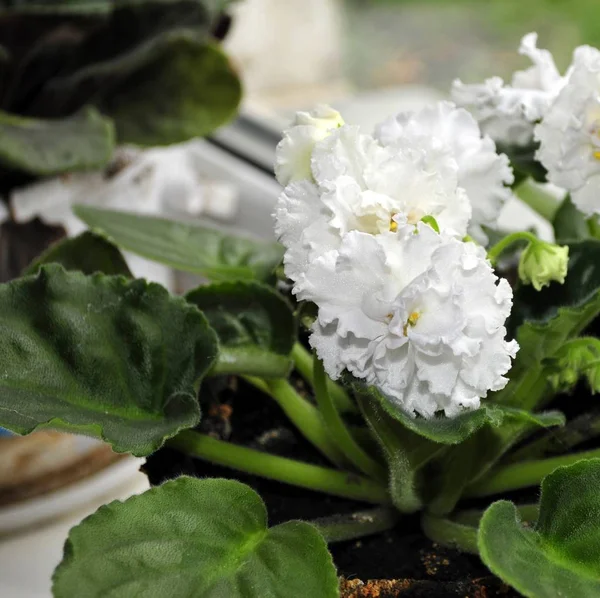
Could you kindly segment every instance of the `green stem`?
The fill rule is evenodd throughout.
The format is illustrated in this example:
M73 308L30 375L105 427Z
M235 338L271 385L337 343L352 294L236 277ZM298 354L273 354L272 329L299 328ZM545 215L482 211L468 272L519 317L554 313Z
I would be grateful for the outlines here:
M270 353L265 355L257 356L244 351L238 352L227 350L220 352L218 359L209 372L209 376L226 375L249 375L270 378L275 378L287 376L291 369L291 362L289 357Z
M552 222L561 204L561 200L548 193L538 186L532 183L529 179L525 179L522 183L515 188L515 192L519 198L538 214L550 222Z
M390 499L386 488L376 482L360 476L293 460L216 439L187 429L168 441L168 445L192 456L206 460L212 463L281 482L336 496L377 504L390 504Z
M321 360L314 358L314 382L315 394L319 410L327 428L332 437L347 459L366 475L380 481L384 481L388 478L386 470L381 464L370 457L356 441L344 423L331 398L326 383L327 379Z
M474 497L483 497L519 489L538 485L544 477L559 467L569 465L581 460L600 457L600 448L588 451L570 454L552 458L511 464L493 471L467 488L463 498Z
M305 381L314 387L313 368L313 355L299 343L296 343L291 353L291 357L295 364L297 370ZM343 388L331 380L327 379L328 390L339 412L344 413L358 413L358 408Z
M357 512L345 515L336 515L329 517L325 517L310 521L314 525L320 530L328 543L351 540L378 533L385 531L394 527L399 520L400 514L395 509L385 508L378 508L370 510Z
M502 253L511 245L518 241L524 240L533 243L539 242L538 238L532 233L525 231L519 231L509 234L502 239L491 248L488 250L488 258L492 264L495 264Z
M301 396L297 392L286 379L263 380L245 375L244 379L274 399L297 429L304 435L306 439L333 463L343 467L347 462L343 454L331 437L318 411L314 406Z
M468 553L478 554L477 537L477 528L452 521L452 520L424 513L421 520L422 528L426 536L433 541L443 545L452 547Z

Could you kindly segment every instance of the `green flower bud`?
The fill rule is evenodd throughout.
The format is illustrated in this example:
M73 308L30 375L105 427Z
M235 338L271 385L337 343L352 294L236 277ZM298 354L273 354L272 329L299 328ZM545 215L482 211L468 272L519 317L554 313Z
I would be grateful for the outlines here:
M518 269L519 277L524 283L532 284L537 291L548 285L552 281L556 281L563 284L567 273L569 247L561 246L539 240L530 242L522 254L520 260Z

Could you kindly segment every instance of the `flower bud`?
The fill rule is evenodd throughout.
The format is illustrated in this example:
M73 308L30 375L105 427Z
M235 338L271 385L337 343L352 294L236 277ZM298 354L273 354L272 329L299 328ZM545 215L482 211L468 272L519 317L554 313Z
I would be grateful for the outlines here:
M568 259L568 247L553 244L538 240L530 243L522 253L518 270L520 279L527 284L532 284L537 291L541 289L552 281L556 281L563 284L567 273Z
M277 146L276 155L275 172L277 180L284 186L291 182L305 179L312 180L311 163L312 152L315 144L325 138L334 130L342 126L344 122L339 112L328 106L322 105L309 112L297 112L291 127L285 131L282 140Z

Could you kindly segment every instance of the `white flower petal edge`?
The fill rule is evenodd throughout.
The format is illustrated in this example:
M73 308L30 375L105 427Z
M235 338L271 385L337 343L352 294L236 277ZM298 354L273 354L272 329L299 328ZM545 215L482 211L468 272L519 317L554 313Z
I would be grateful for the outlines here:
M489 136L482 137L478 124L471 114L449 102L440 102L415 113L406 112L387 119L376 127L375 137L385 146L404 147L420 147L430 156L443 151L456 162L457 168L458 185L466 191L472 207L472 218L468 231L478 242L486 244L488 239L480 226L495 228L500 211L506 201L512 197L512 193L508 187L513 181L514 177L506 155L497 153L495 144Z
M566 77L562 77L556 67L550 52L537 48L537 33L529 33L522 38L519 53L527 56L534 63L527 70L514 72L511 85L505 85L501 77L491 77L481 84L465 84L459 80L454 81L451 94L456 104L469 109L479 123L483 132L499 143L510 145L527 145L532 141L534 125L539 119L543 118L549 106L566 82Z
M535 129L535 137L541 144L536 156L548 170L548 179L553 183L570 191L574 204L587 215L600 214L600 53L597 49L586 46L575 49L572 73L568 81L548 111L544 119Z
M298 298L316 302L320 310L310 340L330 376L336 379L344 369L380 389L387 398L410 415L418 414L429 418L442 409L447 416L455 416L466 409L476 409L489 390L500 390L507 382L505 375L518 348L517 342L505 342L506 330L504 324L512 306L512 292L507 282L495 276L481 247L439 234L420 222L417 226L404 226L397 232L375 236L355 231L345 234L338 250L329 251L311 263L297 285Z
M284 131L283 137L276 149L275 174L278 181L284 186L292 182L311 178L311 155L316 142L325 138L332 130L343 125L344 121L339 113L327 105L321 105L309 112L297 112L291 126Z

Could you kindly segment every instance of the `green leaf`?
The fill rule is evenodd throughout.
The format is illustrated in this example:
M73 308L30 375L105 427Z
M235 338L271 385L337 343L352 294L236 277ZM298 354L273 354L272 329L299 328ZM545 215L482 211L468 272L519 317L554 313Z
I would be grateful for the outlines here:
M60 265L43 265L38 274L0 285L0 338L4 339L0 352L0 425L20 434L28 433L40 428L57 428L99 437L112 444L116 452L131 452L137 455L150 454L181 429L192 427L199 422L199 408L192 385L212 366L217 353L217 341L214 333L200 312L181 298L172 297L159 285L141 280L130 281L120 276L84 275L79 272L66 272Z
M186 295L186 300L195 305L202 311L218 335L220 349L218 358L212 370L213 374L244 374L265 377L286 377L291 369L290 353L296 338L296 322L289 303L277 292L270 287L260 283L251 281L234 281L201 286Z
M152 41L149 50L138 50L130 65L123 61L123 69L128 70L126 78L121 72L121 82L110 87L110 94L101 99L99 104L103 112L114 118L119 141L149 146L175 143L206 135L233 118L236 114L241 97L241 84L227 57L216 44L199 41L197 35L190 31L172 31ZM87 68L86 77L97 76L95 69Z
M0 165L10 168L24 171L32 175L45 176L55 175L68 171L98 168L106 164L110 159L114 144L114 133L111 121L103 117L94 108L88 108L76 115L68 118L53 120L43 120L19 117L0 111Z
M67 270L74 270L89 274L99 272L110 275L123 275L129 278L133 277L119 249L104 237L89 231L87 231L74 238L65 238L52 245L29 265L23 273L25 275L36 274L42 265L50 263L57 263L61 265Z
M423 506L423 488L421 472L425 465L438 453L444 449L444 445L434 443L410 431L389 415L379 402L363 394L359 394L358 400L364 417L372 433L378 442L386 459L389 473L389 491L393 504L402 513L412 513L417 511Z
M459 445L451 447L429 465L429 470L424 474L428 480L427 488L428 492L427 502L429 511L439 515L445 515L453 511L463 494L466 487L486 474L512 446L540 428L546 428L565 425L565 417L561 412L553 411L537 414L515 409L503 408L504 419L499 427L487 426L482 428Z
M220 281L242 279L255 279L264 280L270 278L275 268L281 261L284 249L276 243L262 243L246 238L228 235L214 229L199 227L179 222L158 218L79 205L74 208L74 213L92 228L104 231L120 247L154 261L168 265L177 269L202 275L209 279Z
M53 577L53 595L57 598L70 598L74 596L124 598L139 596L157 598L185 596L191 598L248 598L252 597L287 598L304 597L335 598L339 597L336 571L324 540L315 527L305 522L293 521L268 528L265 504L252 489L236 481L220 479L198 479L182 477L121 503L117 501L104 506L70 531L63 559Z
M434 442L444 444L459 444L486 424L499 425L504 417L504 411L496 405L484 404L477 410L465 411L452 419L441 414L428 419L418 416L414 417L409 415L386 398L374 387L367 387L360 383L353 383L352 386L357 393L364 396L366 400L377 401L390 416L399 422L406 428L417 434Z
M480 524L478 542L481 558L493 573L515 588L526 597L535 598L597 598L600 594L600 497L598 490L600 483L600 459L591 459L578 462L571 466L558 468L543 480L538 521L533 529L521 526L517 508L510 501L498 501L486 510Z
M552 222L554 229L556 243L560 245L575 241L588 239L592 236L585 216L575 207L571 200L570 196L567 196L556 213Z
M578 336L594 319L600 312L600 240L587 240L569 244L569 268L564 284L553 283L539 292L528 286L519 287L515 293L513 309L509 323L509 335L515 331L520 348L509 375L510 382L503 390L496 393L494 399L500 402L529 410L533 409L547 393L551 373L546 370L545 365L566 342Z

